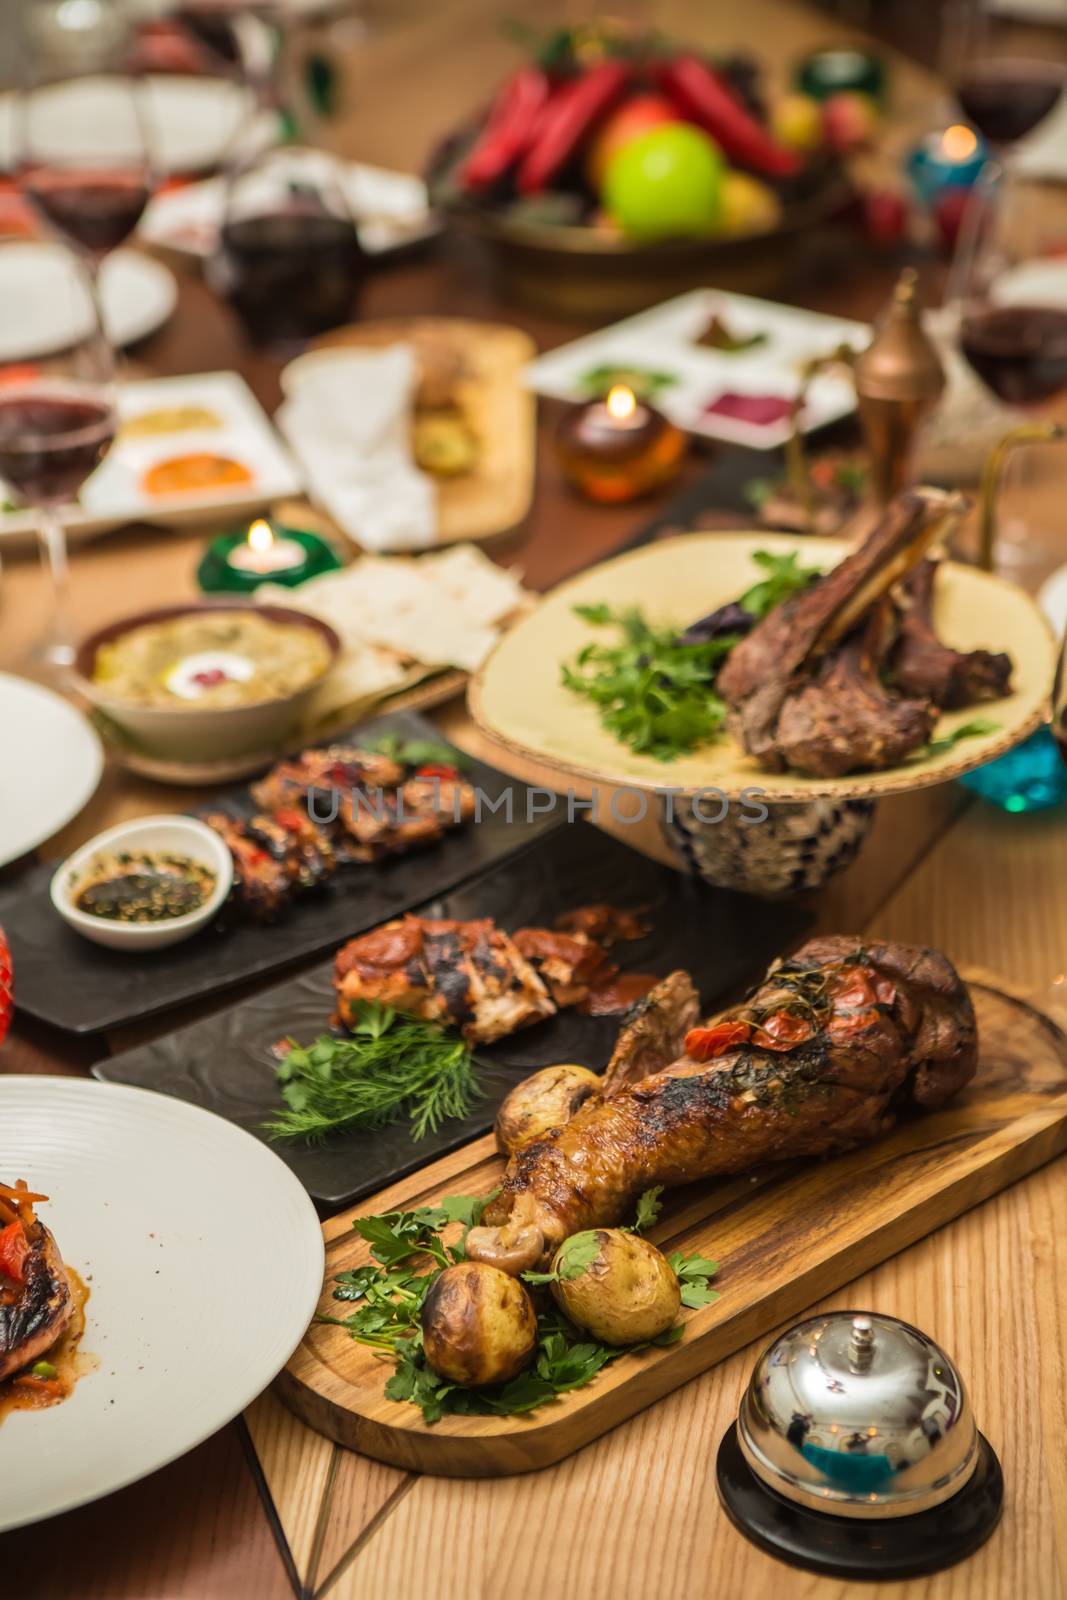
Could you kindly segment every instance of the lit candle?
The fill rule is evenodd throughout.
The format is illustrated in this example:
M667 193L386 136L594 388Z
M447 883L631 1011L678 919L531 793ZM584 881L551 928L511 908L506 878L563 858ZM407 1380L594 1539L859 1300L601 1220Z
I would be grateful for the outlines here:
M295 588L309 578L341 568L342 562L331 544L315 532L291 527L276 528L264 519L257 519L247 531L224 533L213 539L205 551L196 573L203 593L251 593L264 582Z
M290 538L276 538L270 525L265 519L257 519L251 525L245 542L234 546L228 557L229 564L240 572L266 576L303 566L306 560L305 551L298 542Z
M934 205L946 188L968 190L975 183L988 157L987 147L978 134L966 124L955 124L942 131L929 134L913 149L907 163L907 172L922 203L929 207Z
M686 435L624 384L613 385L604 398L571 408L562 419L555 437L561 465L569 481L590 499L614 504L629 500L667 482L678 469L687 444Z

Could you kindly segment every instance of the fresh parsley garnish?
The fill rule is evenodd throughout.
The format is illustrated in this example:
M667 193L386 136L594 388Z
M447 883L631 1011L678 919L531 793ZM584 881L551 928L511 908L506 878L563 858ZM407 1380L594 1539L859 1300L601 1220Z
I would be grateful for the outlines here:
M616 610L602 603L574 607L575 613L596 628L614 627L622 637L613 645L590 640L561 671L564 686L594 703L604 727L631 750L664 762L689 753L711 740L725 722L725 705L714 689L718 670L740 636L740 631L707 637L681 636L677 627L652 625L638 607ZM741 598L739 606L749 619L761 620L772 608L810 583L819 572L799 567L796 551L783 555L758 550L752 558L764 574Z
M359 1003L350 1037L320 1036L310 1047L293 1044L276 1070L286 1109L263 1125L271 1139L300 1139L316 1144L332 1133L355 1127L378 1130L408 1115L414 1141L436 1131L445 1120L465 1117L482 1093L470 1049L462 1039L433 1023L411 1018L372 1002Z
M460 751L444 743L421 738L404 739L397 734L388 732L368 741L366 748L386 756L404 766L415 768L428 765L449 765L465 771L470 765L470 758Z
M560 1248L550 1271L545 1273L527 1272L522 1274L523 1280L531 1285L542 1285L576 1278L584 1273L596 1258L600 1250L600 1241L596 1231L584 1231L570 1236Z
M980 717L971 720L950 733L929 741L915 753L920 758L941 754L954 748L956 744L969 738L982 736L999 731L1001 725L989 719Z
M356 1218L352 1226L371 1246L372 1261L336 1275L333 1299L356 1306L344 1317L320 1314L316 1320L344 1328L353 1339L392 1357L397 1366L385 1385L386 1397L418 1406L428 1424L446 1415L520 1415L590 1382L605 1365L623 1355L639 1353L649 1345L615 1347L589 1340L551 1301L538 1310L538 1343L532 1365L507 1383L471 1390L438 1375L425 1363L419 1312L429 1289L444 1269L465 1259L466 1231L457 1242L446 1242L441 1232L454 1225L477 1226L494 1193L483 1197L448 1196L433 1206ZM676 1252L668 1260L680 1279L683 1306L704 1306L719 1297L707 1284L717 1269L714 1262ZM525 1281L533 1284L580 1276L600 1249L595 1230L571 1236L560 1249L553 1274L524 1274ZM646 1191L638 1203L638 1220L659 1210L658 1189ZM674 1344L684 1336L684 1323L677 1323L650 1343L657 1348Z
M710 1304L719 1298L719 1292L709 1287L709 1281L718 1271L717 1263L697 1255L686 1256L676 1251L667 1258L681 1285L681 1303L688 1308L696 1308Z
M643 1192L638 1198L634 1223L631 1231L641 1233L654 1224L662 1210L662 1203L659 1198L663 1192L664 1185L656 1185Z
M753 562L763 571L764 576L740 596L739 605L757 621L761 620L780 604L805 588L821 574L819 569L799 567L799 552L793 551L780 555L769 551L755 551L752 557Z

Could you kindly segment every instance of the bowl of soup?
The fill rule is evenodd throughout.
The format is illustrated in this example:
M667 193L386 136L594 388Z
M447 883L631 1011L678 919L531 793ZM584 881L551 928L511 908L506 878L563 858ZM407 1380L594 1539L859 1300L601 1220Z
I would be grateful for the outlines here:
M110 735L140 754L172 761L201 762L274 751L296 733L314 696L341 652L338 636L326 623L294 608L221 599L160 608L117 620L83 640L75 659L75 674L79 691L108 722Z

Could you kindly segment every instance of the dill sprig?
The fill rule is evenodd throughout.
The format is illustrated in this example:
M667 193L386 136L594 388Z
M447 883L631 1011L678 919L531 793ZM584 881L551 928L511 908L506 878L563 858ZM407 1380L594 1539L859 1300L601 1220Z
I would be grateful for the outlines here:
M412 1018L375 1003L358 1004L355 1024L347 1038L323 1035L308 1047L293 1044L276 1071L286 1109L263 1125L271 1139L301 1139L311 1144L322 1142L328 1135L355 1127L378 1130L408 1115L414 1141L436 1131L445 1120L465 1117L482 1093L470 1050L464 1041L435 1024Z

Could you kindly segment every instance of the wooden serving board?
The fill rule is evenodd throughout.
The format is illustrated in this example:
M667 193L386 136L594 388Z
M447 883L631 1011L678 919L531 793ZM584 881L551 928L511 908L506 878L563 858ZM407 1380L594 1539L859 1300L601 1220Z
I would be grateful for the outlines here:
M663 1248L697 1252L718 1260L720 1299L709 1307L685 1312L686 1336L675 1346L619 1357L587 1386L524 1417L447 1417L430 1427L410 1404L389 1402L382 1391L393 1365L334 1326L314 1323L276 1385L281 1398L308 1425L346 1446L402 1468L446 1476L495 1476L537 1469L558 1461L826 1295L1067 1149L1067 1035L1028 1004L971 975L980 1033L980 1066L974 1082L953 1104L938 1113L908 1121L881 1142L823 1162L781 1166L746 1177L692 1186L670 1194L651 1237ZM319 1309L335 1316L347 1309L332 1299L332 1276L368 1260L368 1245L350 1228L353 1216L414 1207L450 1194L484 1194L498 1181L502 1166L491 1137L480 1139L324 1224L327 1277Z

